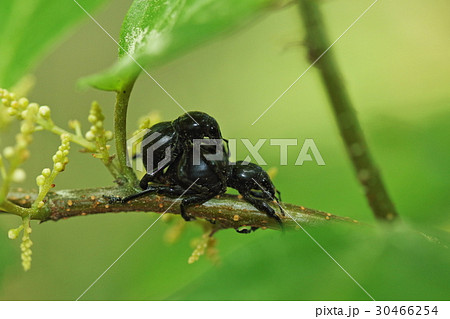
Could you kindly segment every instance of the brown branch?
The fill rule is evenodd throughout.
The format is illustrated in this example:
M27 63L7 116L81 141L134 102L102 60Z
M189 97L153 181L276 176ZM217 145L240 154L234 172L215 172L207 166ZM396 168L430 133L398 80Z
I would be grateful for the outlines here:
M51 220L55 221L72 217L106 213L135 212L147 212L179 214L179 205L177 199L155 195L148 196L126 203L120 203L110 204L105 196L118 196L123 197L130 194L124 187L106 187L102 188L71 190L62 190L49 193L46 199L47 209L38 216L34 216L32 219L43 221ZM211 200L202 205L189 208L189 213L194 217L214 222L218 228L237 228L243 226L265 227L279 230L280 228L276 221L265 214L256 210L253 206L236 196L227 194ZM290 204L282 204L287 213L285 217L281 216L285 228L298 228L297 222L303 226L317 224L321 222L336 221L355 224L359 222L350 218L336 216L329 213ZM8 200L23 207L29 207L36 196L36 192L13 191L9 195ZM272 206L277 209L275 205Z

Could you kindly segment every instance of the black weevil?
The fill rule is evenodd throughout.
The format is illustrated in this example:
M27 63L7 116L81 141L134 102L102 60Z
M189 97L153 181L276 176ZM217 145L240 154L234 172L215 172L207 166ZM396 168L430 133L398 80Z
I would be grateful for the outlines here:
M245 200L252 204L257 209L264 212L270 217L275 219L282 226L281 219L267 202L276 201L283 216L284 212L280 205L281 201L280 192L276 190L267 173L258 165L241 161L230 164L228 151L223 142L227 142L222 136L219 126L216 120L205 113L199 112L189 112L170 122L163 122L153 125L143 139L142 151L143 163L148 171L140 181L142 192L123 198L123 203L148 194L155 193L172 197L183 197L180 206L182 217L187 221L192 220L186 211L187 207L204 203L216 196L225 193L228 187L238 190ZM194 139L203 139L206 138L214 140L220 145L201 145L199 149L200 155L195 163L194 159L195 155ZM162 166L154 170L150 163L161 162L167 155L168 151L170 160ZM213 159L207 159L208 155L215 154L218 148L220 152L219 158ZM248 233L257 229L256 226L249 229L236 230L241 233ZM157 131L157 138L150 139L148 138Z

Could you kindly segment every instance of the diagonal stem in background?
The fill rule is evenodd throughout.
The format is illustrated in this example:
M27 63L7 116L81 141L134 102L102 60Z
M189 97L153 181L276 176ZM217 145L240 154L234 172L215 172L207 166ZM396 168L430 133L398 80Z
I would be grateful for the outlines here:
M384 184L377 166L372 157L356 114L332 51L331 49L316 64L327 92L340 132L345 144L347 152L351 160L358 179L364 189L369 204L376 218L380 220L393 220L398 217L396 210ZM302 17L306 32L306 39L305 43L309 50L309 57L313 62L330 46L318 1L314 0L298 0Z

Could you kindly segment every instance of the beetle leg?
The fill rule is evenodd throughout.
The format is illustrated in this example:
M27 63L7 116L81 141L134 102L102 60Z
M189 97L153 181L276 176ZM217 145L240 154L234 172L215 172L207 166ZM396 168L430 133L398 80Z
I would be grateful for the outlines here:
M241 194L244 198L244 199L250 203L259 210L264 212L270 217L275 219L279 224L282 229L283 225L281 220L279 216L277 215L276 214L274 210L268 203L261 199L259 199L252 197L251 192L246 192L248 193L241 193Z
M281 204L282 201L281 196L281 192L278 190L276 190L276 191L278 195L278 199Z
M244 234L248 234L257 230L258 228L259 230L259 227L255 227L253 226L249 229L246 228L242 229L236 229L235 228L236 232Z
M251 196L262 199L271 200L275 200L275 201L277 205L280 209L280 213L284 216L285 216L285 213L281 205L281 199L279 199L276 197L272 198L272 196L266 194L268 193L261 191L257 191L251 190L250 192ZM279 194L278 190L277 193Z
M181 216L187 221L190 221L191 219L195 219L186 212L186 210L189 206L198 205L202 204L211 199L217 195L214 193L212 194L207 194L201 195L197 194L189 196L183 199L180 205L181 212Z
M262 199L266 199L270 200L271 199L266 196L264 196L264 192L260 191L256 191L252 190L251 189L250 194L254 197Z
M142 178L139 183L139 187L140 185L141 189L146 190L148 187L149 182L153 181L153 176L149 175L150 174L145 174Z
M191 190L186 191L185 189L179 186L175 185L170 186L162 185L149 185L147 189L141 192L126 197L121 200L123 204L124 203L142 197L149 194L158 194L173 197L189 194L193 194Z

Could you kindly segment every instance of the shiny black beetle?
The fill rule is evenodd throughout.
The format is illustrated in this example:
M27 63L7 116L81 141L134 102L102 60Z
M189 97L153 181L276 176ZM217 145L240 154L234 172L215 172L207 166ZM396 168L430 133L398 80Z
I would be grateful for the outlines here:
M222 137L219 125L215 119L207 114L202 112L195 111L186 113L171 122L161 122L152 126L143 138L141 151L143 163L146 169L146 173L140 181L140 187L145 190L149 182L162 183L163 181L162 177L166 169L177 160L183 152L183 150L193 146L193 141L207 138L212 140L221 141ZM228 158L228 150L223 149L226 154L226 158Z
M143 191L120 200L126 202L148 194L155 193L172 197L183 197L180 206L182 217L187 221L192 219L186 211L187 207L204 203L214 197L225 193L228 187L238 190L242 197L259 210L264 212L270 217L276 219L281 226L281 219L267 202L276 201L283 216L284 212L280 205L281 201L280 193L276 190L267 173L258 165L241 161L234 163L230 163L228 149L225 145L228 141L223 139L217 121L206 113L198 112L188 112L172 122L162 122L154 125L144 137L142 145L142 152L143 162L147 172L141 180L140 185ZM200 156L194 161L195 154L194 139L206 139L215 140L215 142L200 146ZM160 163L168 156L169 160L154 170L153 163ZM249 229L236 230L241 233L248 233L257 229L255 226ZM218 149L220 154L212 159L210 155L217 154Z

